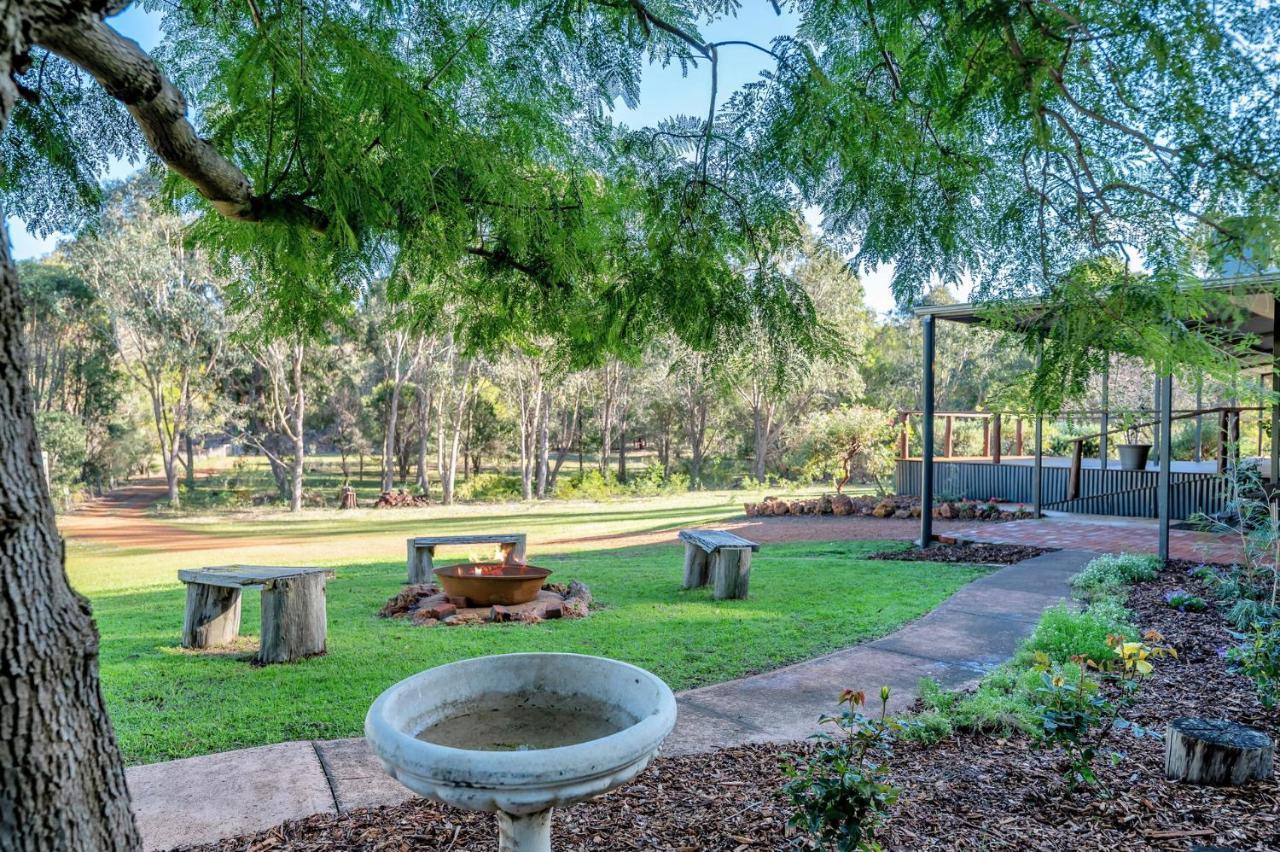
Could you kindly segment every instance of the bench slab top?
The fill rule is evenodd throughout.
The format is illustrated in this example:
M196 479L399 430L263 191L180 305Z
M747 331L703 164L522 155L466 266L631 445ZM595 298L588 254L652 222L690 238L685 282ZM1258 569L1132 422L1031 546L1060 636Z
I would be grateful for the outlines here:
M686 543L696 546L709 553L721 548L748 548L755 552L761 548L759 544L725 531L695 529L679 531L678 537Z
M180 570L177 577L183 582L228 587L238 587L263 585L284 579L314 574L323 574L328 580L336 577L332 568L235 565Z
M431 546L445 544L475 544L484 543L515 544L525 541L528 536L524 533L510 533L508 534L467 535L453 535L421 536L410 538L409 541L416 546Z

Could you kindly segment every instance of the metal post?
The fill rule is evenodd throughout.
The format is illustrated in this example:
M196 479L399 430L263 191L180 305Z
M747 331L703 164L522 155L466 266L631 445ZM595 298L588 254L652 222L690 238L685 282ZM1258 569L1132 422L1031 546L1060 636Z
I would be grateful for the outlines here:
M1261 457L1263 449L1263 427L1264 407L1260 402L1257 415L1257 455ZM1265 396L1266 385L1264 375L1259 374L1259 383L1260 399Z
M1159 461L1158 484L1159 557L1162 562L1170 558L1169 548L1171 503L1171 452L1162 452ZM1162 378L1160 384L1162 389L1159 430L1162 446L1168 448L1171 444L1173 379L1171 374Z
M1154 390L1153 392L1155 419L1159 421L1159 414L1162 410L1162 380L1157 376L1154 385ZM1162 456L1161 449L1162 445L1160 432L1158 425L1153 430L1153 452L1158 459Z
M1108 433L1110 420L1109 413L1109 370L1110 356L1104 370L1102 376L1102 408L1100 432L1099 451L1100 468L1105 471L1108 467L1109 437Z
M926 314L922 319L923 340L922 417L921 516L921 535L919 546L926 549L932 542L932 510L934 486L934 405L935 317Z
M1034 434L1034 460L1032 474L1033 518L1041 518L1042 496L1043 431L1043 414L1038 407L1035 413ZM1038 351L1036 359L1036 370L1039 371L1041 365L1042 351Z
M1195 460L1198 464L1203 461L1203 414L1197 413L1195 420ZM1195 403L1197 412L1201 411L1203 407L1202 397L1203 385L1203 376L1197 376Z
M1280 397L1278 395L1271 408L1270 482L1273 490L1280 479L1280 471L1277 466L1280 462L1280 413ZM1273 365L1271 376L1273 393L1280 394L1280 376Z
M1037 411L1034 426L1034 461L1032 473L1033 508L1033 517L1041 518L1042 496L1043 437L1043 415Z

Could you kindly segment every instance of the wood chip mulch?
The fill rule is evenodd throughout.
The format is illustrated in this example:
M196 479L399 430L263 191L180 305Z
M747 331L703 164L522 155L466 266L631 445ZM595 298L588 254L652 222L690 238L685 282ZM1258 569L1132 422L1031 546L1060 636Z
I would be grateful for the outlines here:
M1108 793L1069 793L1061 777L1064 766L1058 753L1033 750L1025 739L996 740L976 735L957 735L932 746L900 743L891 760L895 781L904 792L880 839L886 849L1127 850L1186 850L1201 846L1246 850L1280 850L1280 783L1273 779L1239 788L1203 788L1167 783L1163 778L1163 743L1116 732L1105 746L1125 752L1119 764L1099 769ZM783 782L777 763L786 746L747 746L708 754L658 759L636 782L605 797L555 814L556 850L780 850L794 848L796 839L785 827L788 810L776 792ZM1158 629L1179 652L1179 660L1162 660L1125 717L1156 729L1178 716L1226 717L1280 735L1279 722L1257 703L1250 681L1228 672L1218 652L1230 639L1218 612L1184 613L1168 608L1162 594L1177 587L1210 597L1181 565L1169 567L1159 579L1135 589L1129 600L1139 626ZM257 835L187 850L203 852L335 852L339 850L496 850L495 825L490 815L464 813L419 799L398 806L357 810L338 816L318 816L285 824ZM876 684L832 684L833 694L844 685L872 689Z
M1021 545L959 542L961 543L937 543L926 549L916 547L883 551L871 554L866 558L881 560L1000 565L1009 565L1054 551L1050 549Z

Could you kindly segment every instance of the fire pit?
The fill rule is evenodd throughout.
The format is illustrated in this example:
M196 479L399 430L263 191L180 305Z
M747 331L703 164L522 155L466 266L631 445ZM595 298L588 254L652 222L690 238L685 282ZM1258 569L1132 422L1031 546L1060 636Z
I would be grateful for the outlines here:
M505 605L517 605L532 601L538 594L545 580L552 572L547 569L520 563L474 563L437 568L433 572L439 579L447 595L466 599L474 606Z

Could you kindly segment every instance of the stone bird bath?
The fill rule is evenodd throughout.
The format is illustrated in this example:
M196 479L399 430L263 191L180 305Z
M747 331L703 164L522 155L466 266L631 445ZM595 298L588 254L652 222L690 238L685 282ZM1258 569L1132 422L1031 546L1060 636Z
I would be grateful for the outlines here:
M502 852L551 852L551 809L567 806L602 794L631 780L647 765L676 722L676 701L667 685L651 673L626 663L594 656L554 653L524 653L473 658L430 669L393 685L376 699L366 716L365 735L388 773L417 794L463 809L496 812Z

